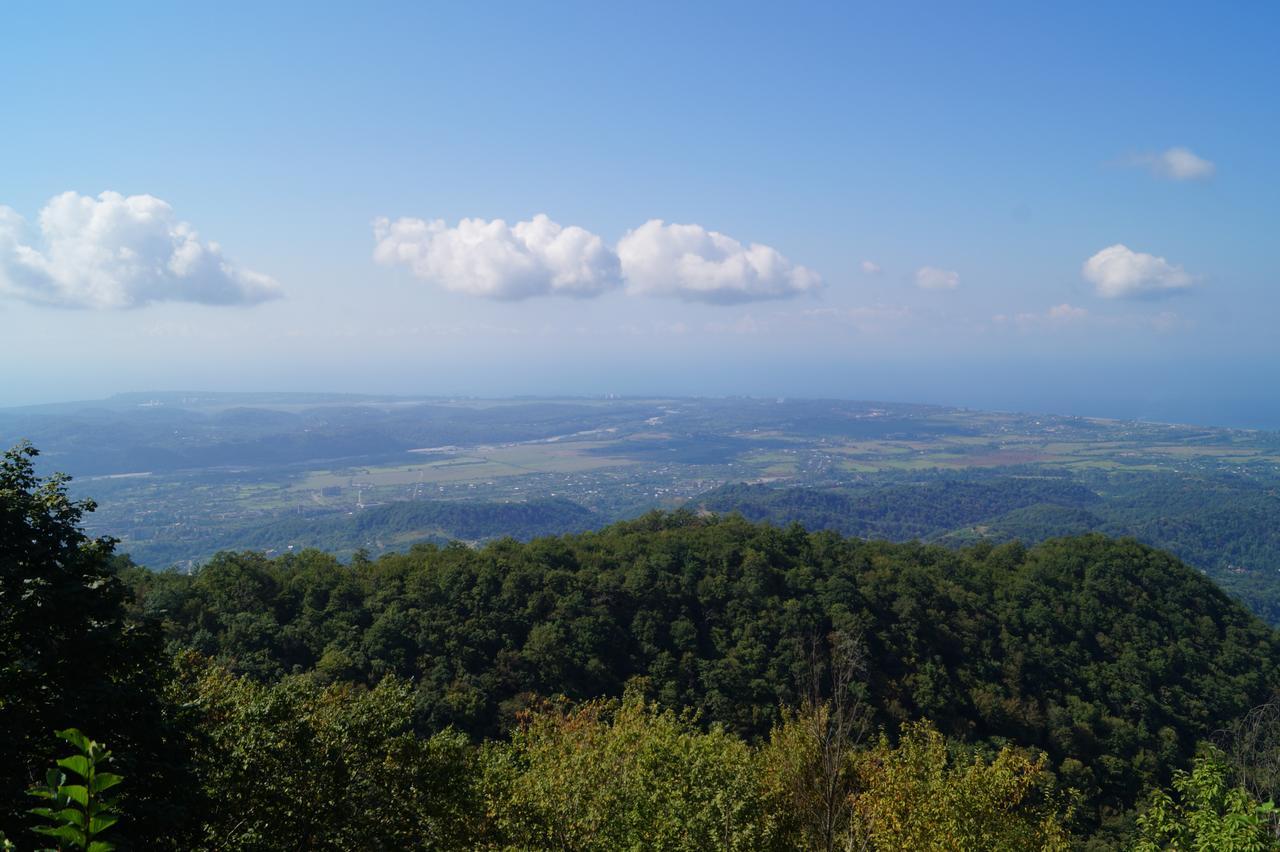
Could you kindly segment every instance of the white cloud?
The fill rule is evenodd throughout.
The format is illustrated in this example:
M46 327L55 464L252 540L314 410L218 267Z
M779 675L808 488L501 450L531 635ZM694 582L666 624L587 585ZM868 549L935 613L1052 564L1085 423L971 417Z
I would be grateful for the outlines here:
M453 291L502 300L515 300L544 295L594 296L624 284L632 295L676 296L685 300L727 304L788 297L818 290L823 284L816 272L794 264L771 247L758 244L746 246L727 236L695 225L669 225L654 219L625 234L614 252L599 237L579 227L562 227L542 214L529 221L509 226L502 220L463 219L453 228L442 221L408 218L375 220L375 260L385 265L406 265L417 277Z
M1083 308L1078 308L1066 303L1051 307L1047 313L1047 318L1053 321L1062 322L1070 322L1085 319L1088 315L1088 311Z
M629 292L636 294L679 297L684 300L726 304L790 297L819 290L822 286L821 276L808 268L794 264L774 248L756 243L745 246L733 238L697 225L666 224L661 220L654 219L629 232L618 243L618 253Z
M1161 152L1155 152L1139 155L1133 158L1132 163L1146 168L1158 177L1180 181L1212 178L1216 170L1215 163L1198 156L1185 147L1175 147Z
M958 272L930 266L923 266L917 270L915 277L917 286L922 289L931 290L954 290L959 286L960 278Z
M544 295L595 296L620 285L618 258L599 236L576 226L563 227L541 213L532 219L510 226L503 220L463 219L453 228L441 220L428 221L414 218L379 219L373 224L377 244L373 256L378 263L407 266L416 277L455 292L509 301Z
M867 275L878 275L882 273L882 267L878 264L869 260L865 260L861 262L860 267L862 272Z
M162 301L181 301L211 304L250 304L279 296L279 284L269 276L230 264L223 256L218 243L202 242L191 225L178 219L168 203L149 195L124 196L114 192L103 192L96 198L68 192L52 198L39 214L36 232L11 208L0 206L0 293L33 302L76 308L129 308Z
M1082 272L1085 279L1094 284L1098 295L1104 298L1129 298L1156 297L1184 290L1192 285L1194 279L1179 266L1171 264L1162 257L1133 251L1120 243L1097 252L1084 263Z

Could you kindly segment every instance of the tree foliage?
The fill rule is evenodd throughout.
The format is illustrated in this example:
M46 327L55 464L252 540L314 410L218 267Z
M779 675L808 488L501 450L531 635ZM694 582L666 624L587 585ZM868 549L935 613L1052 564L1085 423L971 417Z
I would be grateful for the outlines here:
M1071 809L1058 791L1044 754L1033 756L1005 746L989 763L978 754L968 759L950 757L943 736L927 722L904 725L896 748L884 736L877 746L854 757L859 788L852 798L857 819L853 828L877 850L973 850L1064 850L1069 848L1069 834L1065 824Z
M407 684L392 677L367 690L347 684L318 685L308 678L290 677L270 686L234 675L190 653L182 659L179 678L172 684L171 700L184 706L184 721L195 740L190 773L199 782L198 818L182 848L232 850L324 849L467 849L472 823L478 819L476 755L465 737L446 731L429 738L417 738L411 730L412 696Z
M88 537L80 526L84 513L93 510L93 502L70 500L65 477L55 475L44 481L33 472L37 450L25 443L6 452L0 460L0 831L16 837L29 822L23 806L24 794L40 767L51 765L55 756L49 730L81 727L95 731L127 754L120 769L141 782L130 793L137 824L153 827L162 819L156 795L175 758L168 743L159 696L166 673L158 633L127 617L128 590L111 569L112 539Z
M1230 784L1228 765L1220 753L1212 752L1197 758L1191 771L1178 770L1173 777L1172 790L1156 790L1151 794L1145 811L1138 819L1140 836L1135 852L1201 852L1205 850L1221 850L1225 852L1263 852L1280 848L1275 829L1277 823L1275 804L1270 800L1260 805L1244 788Z
M646 678L650 698L756 741L769 734L781 707L802 705L813 639L837 630L862 636L867 648L866 697L877 724L895 732L902 722L929 717L945 736L971 742L1006 740L1045 751L1066 784L1085 791L1087 819L1106 819L1134 805L1147 785L1167 782L1170 769L1191 757L1197 742L1267 698L1280 679L1277 637L1198 573L1137 542L1088 535L1034 546L980 544L959 552L916 544L890 544L680 513L652 515L594 533L530 542L501 541L479 549L429 546L346 565L314 551L271 559L255 554L224 554L193 575L131 573L140 613L165 619L173 648L194 647L237 671L268 681L297 670L325 680L375 684L390 673L413 683L416 729L427 734L452 726L475 737L509 732L529 695L564 695L575 700L621 695L629 678Z
M779 823L779 813L750 747L718 726L702 731L686 716L660 710L632 694L621 701L592 701L571 709L549 709L524 715L509 745L491 746L486 755L486 785L490 812L495 814L496 843L503 848L586 850L645 849L684 850L757 850L790 848Z

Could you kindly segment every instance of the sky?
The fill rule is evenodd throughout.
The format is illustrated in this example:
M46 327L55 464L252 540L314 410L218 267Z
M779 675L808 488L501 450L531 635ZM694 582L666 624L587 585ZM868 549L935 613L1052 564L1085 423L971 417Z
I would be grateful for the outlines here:
M1280 65L1272 44L1280 13L1275 4L943 3L52 4L10 6L0 36L0 407L148 390L289 390L448 395L707 395L826 396L1280 429L1277 257L1280 216Z

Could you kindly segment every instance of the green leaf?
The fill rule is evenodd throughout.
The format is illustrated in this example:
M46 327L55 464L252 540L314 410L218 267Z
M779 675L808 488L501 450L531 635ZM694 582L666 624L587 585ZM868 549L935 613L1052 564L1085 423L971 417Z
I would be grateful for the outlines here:
M82 830L73 825L63 825L54 828L44 827L34 827L31 831L47 836L58 838L70 844L81 847L85 845L86 839Z
M56 731L55 735L73 745L83 753L87 753L92 741L81 733L78 729L72 728L60 731Z
M57 810L51 809L40 809L49 811L46 817L52 820L78 826L82 823L82 813L79 809L72 807Z
M111 843L105 841L95 840L89 844L87 852L112 852L116 847Z
M89 828L90 835L95 835L105 831L117 823L120 819L116 816L107 814L93 816L90 821Z
M110 773L103 773L96 775L90 787L92 793L97 795L115 786L124 780L121 775Z
M88 789L83 785L64 785L60 789L67 797L78 804L82 807L87 807L89 798Z
M87 778L91 772L93 767L89 759L81 755L74 755L57 761L57 765L83 778Z

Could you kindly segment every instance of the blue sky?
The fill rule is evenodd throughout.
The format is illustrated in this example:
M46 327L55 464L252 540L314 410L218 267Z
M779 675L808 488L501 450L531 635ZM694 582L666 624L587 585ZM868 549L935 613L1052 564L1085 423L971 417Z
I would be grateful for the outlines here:
M147 389L291 389L454 394L667 393L827 395L1279 427L1276 266L1279 174L1275 6L1168 4L641 4L326 4L48 5L9 9L0 36L0 325L8 342L0 406Z

